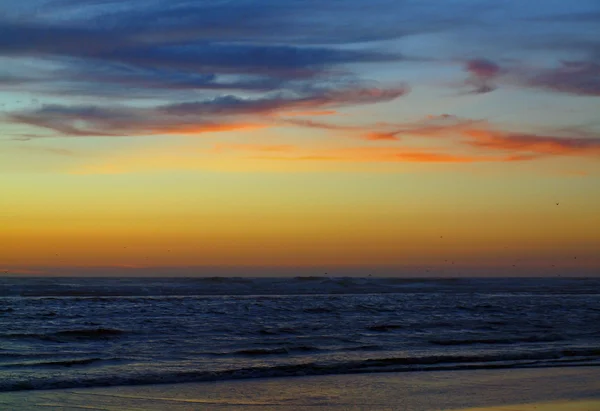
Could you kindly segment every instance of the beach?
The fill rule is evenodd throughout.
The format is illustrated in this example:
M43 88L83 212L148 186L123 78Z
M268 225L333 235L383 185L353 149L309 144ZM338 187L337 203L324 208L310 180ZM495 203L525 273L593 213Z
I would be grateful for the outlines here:
M444 371L340 375L242 380L194 383L55 390L25 391L0 394L0 410L79 410L83 409L100 410L231 410L246 409L269 410L395 410L418 411L451 410L488 411L595 411L600 410L600 369L596 367L567 367L563 368L482 370L470 371Z

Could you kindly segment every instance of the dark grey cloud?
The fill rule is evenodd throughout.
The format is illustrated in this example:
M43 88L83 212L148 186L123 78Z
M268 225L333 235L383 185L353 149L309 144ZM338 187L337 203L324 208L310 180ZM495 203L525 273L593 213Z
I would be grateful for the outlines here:
M218 92L267 92L294 87L293 81L269 76L239 74L229 76L217 75L213 73L199 74L185 71L146 67L140 67L124 64L95 64L87 62L79 62L68 67L53 71L43 83L34 85L29 83L30 88L37 85L36 91L53 94L112 97L123 97L123 91L127 90L128 98L160 97L178 99L185 98L185 92L213 91Z
M0 56L28 56L33 57L54 55L58 56L89 57L101 51L107 52L116 47L122 47L130 43L126 33L113 33L109 30L95 30L70 26L63 26L56 24L45 24L26 22L0 20Z
M283 46L251 45L196 44L181 46L160 47L148 46L126 47L98 53L93 58L119 62L142 67L165 68L200 73L243 74L264 75L287 78L306 78L315 77L331 66L356 62L380 62L401 60L402 56L380 52L370 51L338 50L332 48Z
M304 47L281 45L230 44L192 41L186 43L163 45L159 39L140 39L142 35L131 30L101 29L97 30L72 27L35 24L20 24L0 22L0 56L31 56L35 57L56 56L124 63L145 67L181 69L198 73L246 73L288 76L312 76L314 72L327 66L357 62L371 62L396 61L403 59L401 55L375 51L344 50L327 47Z
M113 30L134 30L140 35L158 42L221 41L232 42L303 44L342 44L394 39L408 35L440 31L459 26L468 22L473 11L482 9L481 2L447 0L442 8L439 1L429 0L414 1L410 0L331 0L326 2L319 0L281 0L191 1L179 0L156 2L133 0L119 2L91 0L74 1L70 0L49 1L44 8L61 14L68 10L78 10L78 17L88 5L89 22L94 26L105 26L109 24Z
M0 58L31 58L40 60L40 70L27 86L34 92L70 95L110 96L128 90L124 95L133 97L165 95L167 91L187 91L210 90L267 91L293 89L303 86L298 81L328 83L348 76L351 72L344 66L354 63L396 62L405 59L401 54L369 48L343 48L330 46L286 44L282 36L274 37L269 21L277 21L270 11L263 11L251 2L239 8L225 2L218 6L196 6L196 14L188 9L193 6L178 7L162 2L154 11L127 10L102 14L97 20L92 16L64 19L59 22L46 19L0 20ZM262 41L250 42L244 24L252 26L252 30L264 37ZM63 66L62 70L42 71L45 62ZM201 35L198 30L212 30L225 30L210 36ZM240 13L239 20L247 23L236 23L236 13ZM218 16L203 12L210 9ZM186 21L191 19L190 27L186 28ZM159 13L153 19L150 13ZM41 85L39 79L46 79Z

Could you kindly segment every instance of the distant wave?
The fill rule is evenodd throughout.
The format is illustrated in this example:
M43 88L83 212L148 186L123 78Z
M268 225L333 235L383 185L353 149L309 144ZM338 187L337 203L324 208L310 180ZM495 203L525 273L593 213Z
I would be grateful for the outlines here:
M327 352L337 352L368 351L377 351L382 349L381 346L372 344L368 345L345 346L337 348L318 347L310 345L298 345L290 344L271 348L250 348L227 352L206 353L208 354L222 356L227 355L250 356L256 357L278 355L286 355L302 353ZM282 344L278 342L277 344Z
M95 387L127 385L137 385L194 382L272 377L285 377L315 375L390 372L477 369L539 367L551 367L557 365L556 361L561 359L560 366L595 365L600 366L600 349L586 349L577 349L498 355L485 354L468 356L460 355L449 355L397 358L383 358L335 363L310 363L286 365L252 367L217 371L193 371L132 374L120 373L113 375L98 376L84 375L77 378L69 378L64 374L65 378L54 378L39 380L26 380L0 381L0 391Z
M84 282L78 279L56 278L51 279L30 277L17 279L5 278L4 283L0 290L0 296L73 298L80 297L154 297L177 296L242 295L286 295L400 293L426 292L434 290L438 292L448 292L477 293L486 288L492 287L499 292L538 293L542 292L555 295L600 294L600 279L589 278L585 279L537 279L533 278L501 279L464 278L460 279L424 278L399 278L300 276L292 278L230 277L216 277L158 279L154 278L141 278L121 280L110 278L98 278L88 279ZM456 308L469 311L476 310L494 310L492 305L470 306L466 304ZM11 308L0 308L0 312L11 312Z
M292 278L297 281L322 281L327 279L327 277L321 276L299 276Z

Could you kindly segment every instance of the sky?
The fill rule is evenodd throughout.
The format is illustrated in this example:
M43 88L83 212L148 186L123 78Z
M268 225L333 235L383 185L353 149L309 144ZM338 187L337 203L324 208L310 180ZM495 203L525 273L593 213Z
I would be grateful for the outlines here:
M538 276L600 276L600 5L597 0L526 2L518 0L204 0L0 0L0 275L267 275Z

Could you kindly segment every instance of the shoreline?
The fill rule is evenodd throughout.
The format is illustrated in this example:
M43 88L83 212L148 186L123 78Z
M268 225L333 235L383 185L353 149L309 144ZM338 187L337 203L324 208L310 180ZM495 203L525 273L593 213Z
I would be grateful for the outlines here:
M539 403L517 404L504 406L482 407L454 410L450 411L596 411L600 410L600 400L584 400L582 401L572 401L564 402L564 401L544 403L544 402Z
M0 386L0 395L14 393L65 390L129 388L152 386L191 384L203 384L237 382L268 380L277 379L291 379L315 377L361 376L388 374L438 373L473 372L491 370L503 371L568 369L573 368L596 368L600 370L600 362L591 360L583 362L564 362L560 365L552 364L482 364L474 365L467 363L455 366L433 365L420 365L415 367L397 366L390 366L368 369L368 368L331 372L321 370L313 372L301 368L305 365L284 365L270 369L268 373L261 373L261 369L244 368L236 370L231 370L211 372L189 372L193 376L183 375L146 375L131 379L123 379L119 382L105 380L61 382L54 386L46 386L42 385L35 387L26 382L20 382L10 389ZM376 362L385 360L374 359Z
M600 367L556 367L558 368L442 371L399 373L352 374L285 378L271 378L171 384L8 392L0 393L0 409L34 410L42 407L49 410L102 409L186 410L195 409L249 409L274 410L319 409L357 410L364 409L396 409L416 411L450 410L481 411L507 411L552 410L585 411L600 410Z

